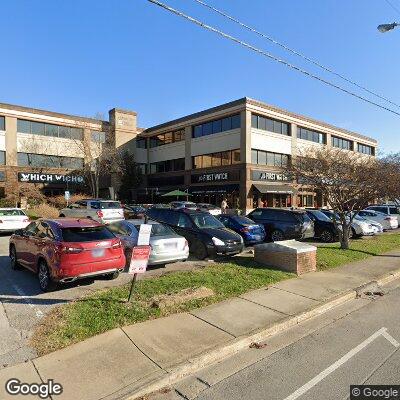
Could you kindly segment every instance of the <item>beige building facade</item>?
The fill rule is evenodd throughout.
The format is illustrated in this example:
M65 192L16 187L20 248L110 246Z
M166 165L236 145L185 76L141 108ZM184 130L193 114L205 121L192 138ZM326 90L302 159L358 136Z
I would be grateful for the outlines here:
M132 200L142 203L164 202L162 195L173 189L180 189L189 193L192 201L219 204L226 198L230 207L249 210L260 205L278 207L322 205L322 200L318 194L303 190L297 190L284 173L285 165L302 149L311 146L332 146L373 156L377 153L377 140L275 107L250 98L242 98L237 100L202 111L146 129L138 128L136 112L117 109L110 110L108 120L87 118L0 103L0 197L15 190L21 185L31 185L49 195L62 194L66 190L77 193L85 186L84 177L79 172L87 161L84 146L91 146L94 153L98 145L108 139L116 148L130 151L144 173L143 183L140 188L131 188ZM102 197L117 197L119 181L117 176L111 176L100 190Z

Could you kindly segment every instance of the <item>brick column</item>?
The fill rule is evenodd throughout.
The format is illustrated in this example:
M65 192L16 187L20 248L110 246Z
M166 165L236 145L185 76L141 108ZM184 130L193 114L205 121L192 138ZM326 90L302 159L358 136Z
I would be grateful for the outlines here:
M6 166L17 166L17 118L13 117L7 117L7 115L5 119L6 131L5 139L6 157Z

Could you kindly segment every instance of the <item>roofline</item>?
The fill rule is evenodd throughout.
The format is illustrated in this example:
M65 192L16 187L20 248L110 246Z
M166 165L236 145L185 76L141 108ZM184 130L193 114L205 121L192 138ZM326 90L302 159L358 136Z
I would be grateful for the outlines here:
M314 119L313 118L298 114L289 111L263 102L255 99L250 98L246 98L246 103L249 104L266 108L270 110L287 115L294 118L303 120L307 122L315 124L347 134L354 137L366 140L373 142L377 144L377 140L367 136L342 128L336 126L325 122Z
M290 117L302 120L305 122L311 123L343 133L347 134L354 137L372 142L376 144L378 143L376 139L342 128L335 126L331 124L298 114L289 111L263 102L249 97L245 97L210 108L179 118L148 128L139 133L144 134L151 133L155 131L192 120L206 115L212 113L225 110L236 106L248 104L265 108L278 113L284 114Z
M241 105L245 105L248 98L245 97L217 106L200 111L183 117L166 122L146 129L141 133L150 133L157 130L167 127L171 125L174 125L185 122L189 120L201 117L210 113L221 111L236 106Z
M71 119L74 120L93 123L104 124L104 123L109 124L109 121L101 120L93 118L85 117L69 114L60 113L51 111L34 108L16 105L5 103L0 103L0 108L8 109L11 111L15 110L17 111L28 112L33 114L37 114L54 117Z

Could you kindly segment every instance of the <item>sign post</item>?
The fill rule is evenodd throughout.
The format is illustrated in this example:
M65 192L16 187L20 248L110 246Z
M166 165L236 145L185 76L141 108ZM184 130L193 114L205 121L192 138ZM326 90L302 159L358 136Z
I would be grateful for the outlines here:
M148 262L151 250L151 248L149 244L150 240L151 229L151 225L146 223L140 225L140 227L138 239L137 246L133 247L129 270L129 274L133 274L133 278L131 283L130 294L129 292L128 302L131 302L134 293L135 283L136 283L138 274L146 272Z

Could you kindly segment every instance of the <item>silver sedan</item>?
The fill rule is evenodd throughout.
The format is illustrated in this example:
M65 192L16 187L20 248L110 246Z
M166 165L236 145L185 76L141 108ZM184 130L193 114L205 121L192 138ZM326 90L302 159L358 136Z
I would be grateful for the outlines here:
M177 234L169 227L154 221L148 221L147 223L152 225L150 240L151 251L148 265L157 265L170 263L180 261L185 261L189 255L189 248L188 243L185 238ZM127 266L129 266L133 247L137 245L140 226L145 220L125 220L109 224L108 228L121 239L124 247L127 261Z

